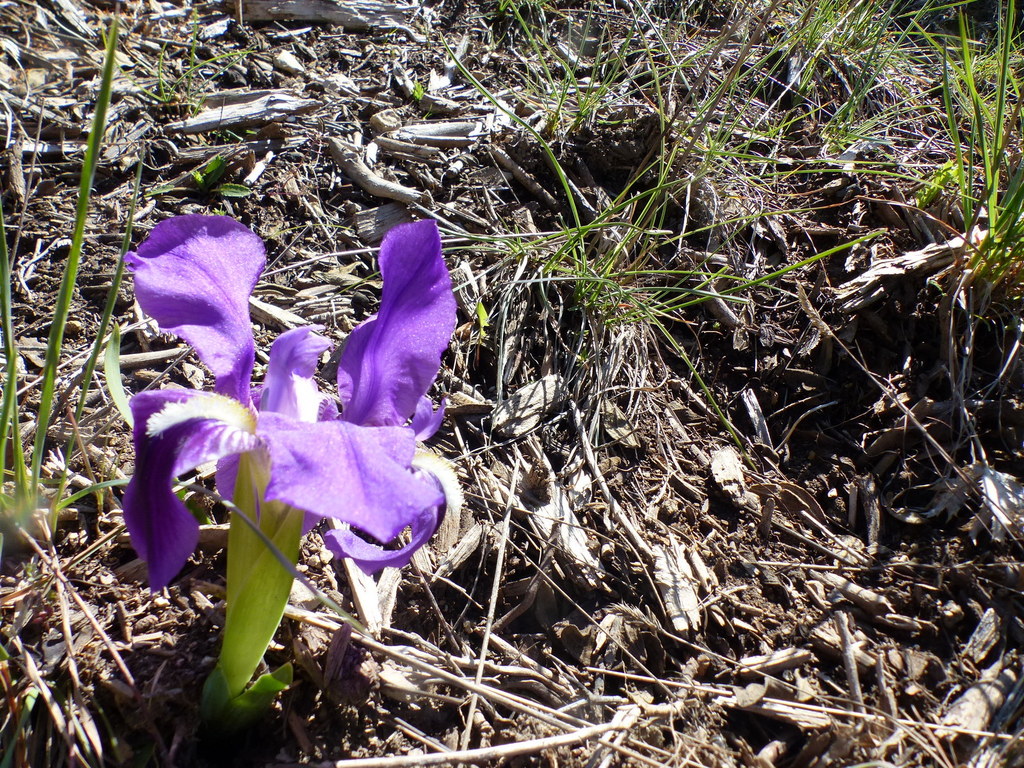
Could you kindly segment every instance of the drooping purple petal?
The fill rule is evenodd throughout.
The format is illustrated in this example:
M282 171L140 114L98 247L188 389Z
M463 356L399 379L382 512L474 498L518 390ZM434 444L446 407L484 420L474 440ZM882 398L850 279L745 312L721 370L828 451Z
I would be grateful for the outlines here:
M254 357L254 345L249 316L248 300L265 263L265 249L262 240L245 226L226 216L182 215L160 222L137 250L126 254L125 262L134 274L136 296L142 309L156 320L162 331L182 337L193 347L199 357L215 374L217 391L247 404Z
M441 254L439 233L433 220L398 225L389 231L383 242L379 258L383 282L381 305L377 316L359 325L349 336L339 364L337 380L343 408L342 419L356 424L378 426L401 426L410 419L438 373L441 357L448 345L456 323L456 305L448 272Z
M386 567L402 568L409 562L416 550L425 544L436 531L441 522L443 505L426 508L410 521L411 531L411 538L408 544L396 549L387 549L364 540L356 535L350 528L332 529L324 533L325 544L339 557L350 557L366 574L372 574Z
M265 381L259 400L261 412L274 412L305 422L318 422L324 396L319 391L313 378L320 354L331 346L330 341L314 332L321 326L308 326L290 330L277 338L271 348Z
M270 451L271 477L265 496L269 500L279 500L317 517L332 517L349 524L384 542L391 541L426 508L439 505L444 499L436 484L414 473L410 468L415 449L415 436L409 428L361 427L340 420L313 424L296 422L273 413L260 413L258 432Z
M135 474L127 486L123 500L123 514L135 550L148 564L151 589L156 591L167 585L188 559L197 544L198 523L171 488L175 477L201 464L258 447L258 437L240 426L236 417L227 421L202 417L203 413L213 413L226 402L241 410L242 405L213 394L183 390L167 390L137 394L130 403L135 423L134 434L136 453ZM155 433L152 427L162 422L162 426Z

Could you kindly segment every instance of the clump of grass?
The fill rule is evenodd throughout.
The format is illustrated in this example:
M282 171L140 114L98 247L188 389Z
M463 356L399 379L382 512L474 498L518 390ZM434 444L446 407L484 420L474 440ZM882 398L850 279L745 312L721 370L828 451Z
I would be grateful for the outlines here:
M38 381L25 382L20 370L11 275L12 255L8 250L3 211L0 211L0 331L3 337L4 372L2 404L0 410L0 554L7 555L15 545L32 550L43 566L24 569L29 580L18 604L20 614L30 613L38 602L50 602L56 593L61 611L67 611L66 588L56 560L46 554L61 509L81 497L104 490L120 481L100 481L65 499L66 470L44 479L44 458L55 452L49 440L59 403L68 395L58 389L64 340L83 251L92 188L104 136L112 92L118 37L117 16L113 16L106 40L104 64L81 175L71 241L53 311L43 371ZM6 713L0 725L0 765L104 765L104 742L84 702L73 657L68 659L70 680L59 679L40 670L18 635L28 620L24 615L5 627L0 644L0 699L6 703ZM120 263L110 287L103 317L89 358L78 382L80 393L72 422L77 425L93 385L93 374L104 347L123 268ZM38 385L39 403L34 414L27 394ZM24 434L23 424L32 424L33 435ZM106 743L116 747L117 737L112 735ZM65 620L65 642L72 647ZM107 376L119 376L119 371L108 369Z
M1016 1L1011 0L999 16L994 39L987 44L974 41L971 27L964 12L959 16L959 34L948 45L943 37L928 36L944 58L943 96L949 135L954 148L954 157L946 174L954 178L963 215L965 235L972 249L964 265L964 276L968 282L982 281L990 286L993 292L1011 298L1024 298L1024 162L1021 158L1021 82L1016 73L1024 60L1021 48L1021 32L1016 27Z

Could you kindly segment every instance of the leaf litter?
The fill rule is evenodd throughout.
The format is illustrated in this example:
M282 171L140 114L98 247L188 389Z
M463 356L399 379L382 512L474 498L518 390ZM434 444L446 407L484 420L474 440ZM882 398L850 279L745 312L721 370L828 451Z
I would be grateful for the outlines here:
M885 142L833 142L822 130L851 89L852 69L819 50L778 53L782 32L808 22L771 3L745 14L740 5L502 4L477 8L364 2L114 4L67 1L0 8L4 202L13 254L20 371L34 381L73 217L73 197L109 13L122 13L120 68L62 370L62 398L71 398L114 271L137 162L143 164L138 233L172 214L229 212L266 238L272 262L253 299L259 341L306 322L323 323L336 343L376 306L374 247L393 223L431 215L440 222L460 304L460 324L438 387L451 406L436 448L457 467L467 501L405 571L386 571L373 581L331 560L315 530L303 545L302 576L267 662L296 661L297 679L265 726L225 752L196 735L198 691L214 663L223 611L223 511L207 492L210 470L188 477L190 503L210 519L193 559L168 590L151 595L121 527L118 489L94 490L66 507L52 546L6 532L0 589L4 748L13 765L685 765L1014 764L1024 692L1021 675L1021 374L1010 323L979 325L967 348L942 277L968 249L946 191L932 189L928 216L906 204L916 194L907 169L945 150L923 87L917 132L902 126ZM47 469L80 490L132 473L128 432L102 386L90 395L83 419L56 422ZM117 300L123 388L202 387L210 375L174 340L154 334L124 287ZM878 110L914 77L935 83L936 71L890 71L875 84ZM368 631L352 631L317 595L353 613ZM27 433L37 393L28 387L21 405ZM775 135L757 132L778 120L791 127ZM765 73L729 89L742 71ZM703 154L712 140L734 154ZM941 26L942 9L917 18Z

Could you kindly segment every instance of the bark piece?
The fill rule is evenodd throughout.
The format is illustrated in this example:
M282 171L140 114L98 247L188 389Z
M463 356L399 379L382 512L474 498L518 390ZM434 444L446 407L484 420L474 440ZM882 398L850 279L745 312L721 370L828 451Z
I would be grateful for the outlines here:
M260 90L256 91L232 91L224 92L205 98L203 111L196 116L169 124L166 128L172 132L191 134L223 129L251 127L281 120L292 115L310 111L321 105L317 100L304 98L286 90Z
M361 241L369 245L380 245L386 232L398 224L413 220L408 211L403 205L396 203L387 203L381 206L357 212L353 217L353 223Z
M380 0L345 0L341 2L333 0L238 0L242 17L248 22L277 21L297 21L336 25L354 31L388 28L404 28L407 22L407 14L415 9L415 5L387 2Z
M1002 623L1000 617L993 608L988 608L984 613L966 645L963 652L963 656L970 658L977 664L982 663L1000 638Z
M842 310L850 313L858 311L880 301L886 294L886 283L895 278L922 275L932 276L945 270L968 251L968 243L963 237L955 237L944 243L929 245L921 249L878 261L862 274L849 281L839 289L838 298ZM988 233L975 230L970 237L974 244L981 242Z
M887 614L894 614L894 608L886 597L856 584L848 579L836 573L826 572L814 572L811 577L830 587L859 607L873 616L881 616Z
M481 121L462 121L423 121L406 124L394 132L394 138L417 144L424 144L437 147L468 147L487 134L486 125Z

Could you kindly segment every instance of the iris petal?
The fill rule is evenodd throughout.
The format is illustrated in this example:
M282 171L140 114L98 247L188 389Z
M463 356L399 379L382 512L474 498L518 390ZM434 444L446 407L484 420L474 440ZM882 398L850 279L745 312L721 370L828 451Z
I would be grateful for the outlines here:
M136 451L135 474L126 489L123 501L123 514L134 548L148 564L151 589L158 590L167 585L193 552L198 539L198 523L171 488L175 477L201 464L227 456L255 449L260 444L256 436L240 426L231 408L243 408L240 404L211 393L176 390L142 393L132 398L131 407L135 421L134 436ZM218 404L230 403L227 420L185 415L189 413L213 413ZM178 419L165 419L165 424L158 432L150 432L149 425L159 422L169 409L179 409L183 417Z
M448 345L456 323L456 305L448 272L441 254L439 233L433 220L398 225L389 231L382 244L379 259L383 282L381 305L377 316L359 325L350 335L340 360L337 379L345 420L356 424L378 426L402 426L412 417L421 398L425 395L438 373L441 357Z
M306 422L317 422L325 396L320 393L313 378L319 356L332 345L329 340L315 333L321 326L309 326L292 329L278 337L271 348L265 381L259 400L261 412L274 412Z
M433 409L433 403L429 398L423 397L418 401L415 412L409 426L415 433L418 441L426 441L438 431L444 419L446 402L444 399L437 409Z
M126 254L125 261L134 274L136 296L142 309L156 320L162 331L180 336L194 348L199 357L215 374L217 391L247 404L254 357L254 344L249 317L248 299L265 264L265 248L260 238L243 225L226 216L183 215L160 222L137 250Z
M432 506L423 510L411 520L411 539L409 543L397 549L385 549L381 546L370 543L359 537L349 528L334 529L324 532L325 544L338 556L351 558L365 573L372 574L386 567L402 568L411 560L415 551L425 544L437 530L442 518L440 506Z
M338 421L310 424L296 422L273 413L261 413L258 432L270 451L271 479L265 495L268 500L279 500L317 517L331 517L347 523L381 541L391 541L406 527L416 521L424 509L441 504L444 499L436 484L415 474L410 468L415 449L415 436L409 428L369 428Z

